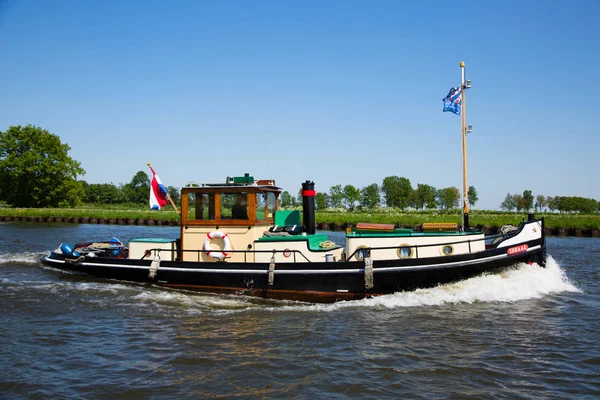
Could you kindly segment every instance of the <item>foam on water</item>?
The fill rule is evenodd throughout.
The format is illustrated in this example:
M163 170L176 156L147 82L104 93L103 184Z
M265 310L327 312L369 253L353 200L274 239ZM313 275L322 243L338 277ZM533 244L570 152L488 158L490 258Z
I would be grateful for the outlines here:
M0 253L0 262L3 264L15 263L26 264L35 264L39 263L40 258L48 252L41 253L31 252L24 252L22 253Z
M426 289L420 289L409 292L403 292L355 301L347 301L330 304L308 304L290 301L273 301L244 297L213 295L206 295L184 292L155 290L141 292L134 298L142 303L164 306L185 307L188 313L200 313L223 314L246 312L254 310L328 312L355 307L395 308L429 306L442 306L446 304L471 304L477 302L513 302L521 300L540 298L546 295L564 292L580 292L578 288L572 284L557 262L549 256L545 268L538 265L519 264L494 274L488 274L453 283Z
M564 292L580 292L578 288L570 282L568 278L557 262L549 255L545 268L535 264L530 265L521 263L503 270L494 274L486 274L457 282L426 289L419 289L409 292L402 292L356 301L335 303L328 305L292 306L293 308L311 310L330 311L348 307L372 307L389 308L431 306L438 306L446 304L457 304L462 303L471 304L477 302L513 302L521 300L540 298L549 294Z
M441 306L445 304L471 304L477 302L510 302L538 298L548 294L564 292L579 292L578 288L571 283L557 262L549 255L545 269L537 265L519 264L496 273L484 275L461 281L432 288L392 294L356 301L347 301L330 304L307 304L298 302L267 300L241 296L204 294L132 284L100 282L17 282L3 278L3 286L11 291L26 290L38 290L55 294L70 291L96 293L113 298L100 300L123 306L150 307L173 309L191 314L224 314L244 312L255 310L284 311L315 311L328 312L350 307L394 308L428 306ZM39 254L31 253L9 254L9 259L14 262L39 262Z
M208 311L226 313L254 308L251 303L252 299L243 297L225 296L191 293L156 289L149 291L141 292L133 298L138 302L147 305L159 305L169 307L169 306L179 308L185 307L186 311L191 314L199 314Z

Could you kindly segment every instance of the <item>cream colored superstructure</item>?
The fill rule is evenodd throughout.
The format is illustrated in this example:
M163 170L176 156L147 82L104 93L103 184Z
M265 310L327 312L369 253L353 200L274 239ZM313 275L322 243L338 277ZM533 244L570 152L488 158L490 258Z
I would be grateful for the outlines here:
M128 259L153 259L157 254L161 260L172 261L176 259L176 241L159 241L152 239L137 239L134 241L130 241L128 248Z
M191 251L183 251L183 261L191 261L214 262L218 259L208 255L205 251L198 252L197 250L203 250L206 239L208 234L218 231L225 233L229 239L231 244L231 250L241 251L246 250L253 250L247 245L253 245L254 241L263 236L263 234L269 227L259 226L250 227L246 226L241 227L237 226L220 227L196 226L189 226L183 229L182 242L182 246L183 250L193 250ZM228 252L226 257L228 262L254 262L254 253ZM223 239L214 238L209 242L210 249L220 253L225 247L225 243Z
M311 251L308 247L308 241L302 239L302 236L297 236L298 240L274 241L257 241L255 244L255 250L268 251L266 252L258 252L255 256L257 262L270 262L274 254L276 263L310 262L341 261L343 256L343 248L339 247L325 250L321 250ZM272 250L276 250L275 254Z
M307 240L302 236L297 236L297 240L267 241L258 241L267 229L266 227L220 227L217 231L216 227L189 227L183 230L182 248L189 251L182 251L183 261L217 262L217 258L210 256L204 251L204 245L208 234L218 231L225 233L231 242L230 250L250 250L246 253L228 251L226 257L226 262L262 262L269 263L275 250L275 263L308 262L341 261L343 256L343 248L339 247L331 249L313 251L309 249ZM210 241L209 246L211 250L218 254L225 249L225 243L223 239L215 238Z
M473 253L485 250L484 234L470 234L472 235L422 236L374 237L370 236L347 237L347 250L346 254L350 256L359 248L366 247L372 249L371 256L373 260L391 260L400 258L398 250L401 247L411 247L411 251L410 258L424 258L441 256ZM449 245L453 251L449 254L444 254L443 248ZM350 261L359 261L359 258L353 256ZM391 249L377 249L375 248L389 247ZM410 246L419 246L418 248Z

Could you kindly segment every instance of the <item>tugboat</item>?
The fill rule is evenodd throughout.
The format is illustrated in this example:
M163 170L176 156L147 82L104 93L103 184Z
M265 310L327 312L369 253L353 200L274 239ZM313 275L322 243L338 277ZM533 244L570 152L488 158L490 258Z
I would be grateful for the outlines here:
M277 200L281 190L273 180L256 180L247 174L242 177L227 178L225 182L182 188L181 235L178 239L134 238L125 246L114 238L107 242L77 244L73 247L64 243L41 259L42 263L56 268L80 272L98 277L150 283L162 286L208 292L234 294L313 302L331 302L356 299L432 286L465 278L521 262L545 265L544 221L533 217L499 234L490 235L474 230L463 230L454 223L424 223L419 230L399 228L386 224L358 224L346 233L345 246L335 245L326 235L315 233L314 182L308 181L302 184L303 203L302 218L299 210L279 210Z
M115 238L105 242L77 244L73 247L65 243L41 258L41 263L60 269L82 272L92 276L153 284L162 286L207 292L255 296L266 298L315 302L331 302L357 299L428 287L463 279L518 263L535 263L544 267L546 254L543 218L538 220L532 214L518 226L504 226L500 234L488 235L469 227L466 162L466 126L464 90L471 86L464 78L464 63L461 63L462 81L460 88L453 88L445 100L452 112L462 111L463 161L463 224L449 223L425 223L418 229L399 228L393 225L360 223L346 233L345 246L334 244L326 235L315 232L315 183L308 180L302 184L303 207L301 215L300 210L279 210L278 199L281 190L273 180L256 180L248 174L238 177L227 177L224 182L185 187L181 191L180 237L175 239L135 238L125 246Z

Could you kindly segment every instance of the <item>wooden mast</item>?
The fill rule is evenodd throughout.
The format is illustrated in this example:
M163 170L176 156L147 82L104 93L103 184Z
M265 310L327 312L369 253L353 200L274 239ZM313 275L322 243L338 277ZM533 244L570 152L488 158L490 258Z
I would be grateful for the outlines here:
M461 114L462 136L462 149L463 171L463 216L462 220L463 224L463 232L467 229L469 224L468 219L469 206L468 195L468 183L467 160L466 135L467 131L466 118L466 93L465 70L465 63L461 61L460 63L461 71L461 87L462 95Z

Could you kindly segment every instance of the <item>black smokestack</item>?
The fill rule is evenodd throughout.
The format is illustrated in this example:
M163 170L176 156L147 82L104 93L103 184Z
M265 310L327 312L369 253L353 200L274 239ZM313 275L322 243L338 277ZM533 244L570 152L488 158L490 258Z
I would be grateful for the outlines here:
M314 187L314 182L308 181L302 184L303 211L303 220L304 228L307 234L315 234L315 203L314 198L316 194Z

